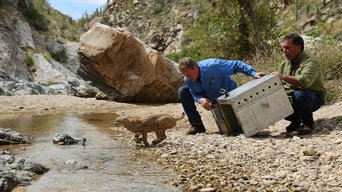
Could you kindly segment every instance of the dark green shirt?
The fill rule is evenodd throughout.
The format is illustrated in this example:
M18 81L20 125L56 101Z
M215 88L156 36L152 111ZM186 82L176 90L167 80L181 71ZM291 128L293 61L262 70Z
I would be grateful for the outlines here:
M279 66L278 71L279 72L286 75L295 76L300 83L301 87L297 87L285 81L282 81L284 87L287 93L289 94L295 90L301 89L304 90L309 90L314 92L321 96L324 100L326 93L326 89L323 82L323 71L322 67L318 62L311 58L308 54L303 51L294 62L285 61Z

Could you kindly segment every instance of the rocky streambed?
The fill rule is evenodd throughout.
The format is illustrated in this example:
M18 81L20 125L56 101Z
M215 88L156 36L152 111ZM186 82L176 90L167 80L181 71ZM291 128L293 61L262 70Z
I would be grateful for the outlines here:
M175 128L167 131L167 138L156 146L148 148L137 146L128 152L129 160L138 164L142 167L146 167L148 162L164 170L170 177L166 184L172 185L183 191L334 191L338 192L342 190L342 101L331 105L326 105L314 114L316 128L313 134L305 136L300 136L296 134L290 135L283 134L289 122L283 120L257 134L252 137L247 138L243 135L233 136L220 135L210 112L200 109L207 132L193 136L189 136L185 134L189 126L186 119L180 121ZM137 105L61 96L50 96L43 99L38 96L25 96L16 101L9 98L0 98L0 102L4 104L0 114L27 113L57 113L63 111L91 111L114 112L118 114L124 112L129 115L140 116L159 113L167 113L173 115L179 115L183 110L179 103L160 105ZM133 134L122 128L114 128L106 125L102 130L116 129L122 133L119 140L114 138L114 142L124 146L135 146L131 139ZM154 138L154 134L149 134L149 142ZM127 173L134 170L126 170Z
M134 157L146 156L157 162L162 166L176 172L177 176L171 183L176 186L182 186L185 191L337 191L342 191L342 127L341 104L337 104L324 108L315 114L316 120L316 129L312 135L300 136L295 134L289 135L283 133L288 122L281 121L252 137L247 138L243 135L235 136L218 135L212 127L216 125L206 117L206 125L211 128L208 133L188 136L178 130L171 130L165 142L154 148L148 149L143 148L135 152Z
M185 191L341 191L342 187L342 183L341 176L342 172L341 149L341 132L334 137L330 138L318 136L320 138L306 137L302 138L295 136L291 138L246 138L242 136L227 138L223 136L201 134L195 137L180 138L176 136L172 135L164 146L147 152L156 155L156 161L166 167L176 171L178 176L172 183L177 186L181 185L185 186ZM146 153L144 149L141 153Z
M4 148L0 148L0 191L5 192L10 191L19 185L23 186L24 185L29 185L34 179L36 177L48 171L49 169L43 165L39 163L26 158L18 157L13 154L7 150L1 150ZM0 145L28 144L30 142L19 134L20 133L7 129L0 128Z

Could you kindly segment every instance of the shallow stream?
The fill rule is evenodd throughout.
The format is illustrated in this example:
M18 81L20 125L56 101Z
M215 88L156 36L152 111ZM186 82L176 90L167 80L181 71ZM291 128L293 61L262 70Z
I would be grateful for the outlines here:
M144 161L134 162L128 159L129 152L136 149L126 145L120 138L123 133L119 131L112 125L118 115L114 113L66 113L64 114L53 114L38 116L24 115L0 118L0 127L5 128L9 128L22 134L23 135L33 137L32 144L28 145L22 145L0 146L3 149L10 148L17 151L16 155L42 164L49 168L50 170L28 186L24 188L24 191L37 192L55 192L59 191L68 192L83 192L95 191L99 192L126 191L147 191L151 192L156 191L179 191L181 190L166 183L171 180L171 173L164 170L152 163ZM70 145L58 145L51 142L56 133L66 133L73 137L85 137L87 140L84 147L80 144Z

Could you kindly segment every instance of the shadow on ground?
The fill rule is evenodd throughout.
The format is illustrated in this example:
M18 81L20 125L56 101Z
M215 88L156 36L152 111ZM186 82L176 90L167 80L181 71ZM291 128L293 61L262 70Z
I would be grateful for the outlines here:
M326 135L335 130L338 131L342 131L342 116L338 116L330 118L325 118L317 119L315 122L315 128L312 134L307 135L303 136L302 135L299 137L313 137L316 135ZM267 130L266 131L262 131L254 135L253 134L253 138L260 138L258 139L267 138L271 138L282 139L291 138L294 136L299 136L296 132L289 134L285 132L276 135L272 135L275 134L271 131Z

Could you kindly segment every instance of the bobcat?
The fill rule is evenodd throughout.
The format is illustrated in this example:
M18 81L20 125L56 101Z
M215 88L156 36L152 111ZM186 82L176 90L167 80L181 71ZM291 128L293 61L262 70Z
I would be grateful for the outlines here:
M160 114L150 115L142 118L138 117L128 117L124 114L121 114L121 116L117 118L115 123L113 124L117 126L122 125L128 130L133 133L135 133L134 138L134 140L139 142L139 144L142 140L145 146L149 146L149 144L147 140L147 133L151 132L155 132L157 139L156 139L152 141L152 145L154 145L164 140L166 137L165 131L168 129L173 128L178 120L182 119L185 115L184 113L179 117L172 117L171 115L165 114ZM142 138L139 138L140 134L142 135Z

